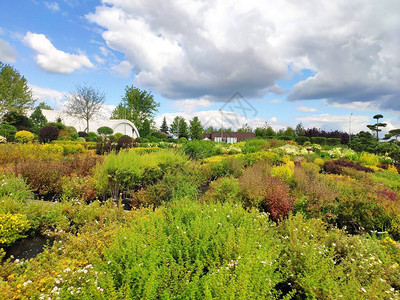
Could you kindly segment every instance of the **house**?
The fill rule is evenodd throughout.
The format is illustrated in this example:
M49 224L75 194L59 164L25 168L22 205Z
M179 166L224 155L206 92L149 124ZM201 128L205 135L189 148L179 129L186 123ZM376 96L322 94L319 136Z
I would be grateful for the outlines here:
M214 133L207 134L203 134L202 139L205 140L210 140L216 142L235 143L254 138L256 137L255 133L249 132L212 132Z
M131 121L123 119L109 119L99 114L89 120L89 131L97 133L97 129L101 127L105 126L109 127L113 129L114 133L120 133L135 138L139 137L139 133L135 125ZM71 126L75 127L78 132L86 130L86 122L84 119L71 116L66 113L66 112L58 110L48 110L42 109L42 113L46 118L48 122L56 122L59 117L66 126ZM30 111L26 113L29 115L34 111Z

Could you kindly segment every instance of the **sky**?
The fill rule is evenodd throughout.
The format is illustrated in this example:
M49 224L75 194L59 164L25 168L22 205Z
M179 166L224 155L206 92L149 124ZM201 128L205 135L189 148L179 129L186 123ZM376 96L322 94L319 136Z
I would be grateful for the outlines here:
M24 0L0 0L0 61L10 64L26 77L35 97L56 109L62 109L66 93L73 91L76 85L84 83L102 90L106 95L105 113L110 113L124 95L125 87L130 85L150 91L160 106L155 121L159 127L164 116L170 124L176 115L189 119L198 115L204 126L239 128L247 123L253 128L267 124L277 129L302 123L306 127L315 127L327 130L337 130L357 132L376 121L371 117L378 113L382 114L388 130L400 127L400 0L312 0L304 1L286 0L276 1L238 0L234 1L218 0L62 0L54 1Z

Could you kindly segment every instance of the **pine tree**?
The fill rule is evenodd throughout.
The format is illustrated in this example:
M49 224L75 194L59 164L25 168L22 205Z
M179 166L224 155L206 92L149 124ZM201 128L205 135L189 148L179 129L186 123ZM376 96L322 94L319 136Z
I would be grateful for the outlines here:
M196 115L190 122L190 126L189 131L190 129L190 136L192 140L196 139L199 140L201 139L203 134L204 130L198 117Z
M167 122L165 117L164 116L163 121L161 127L160 126L160 131L164 133L168 134L168 127Z

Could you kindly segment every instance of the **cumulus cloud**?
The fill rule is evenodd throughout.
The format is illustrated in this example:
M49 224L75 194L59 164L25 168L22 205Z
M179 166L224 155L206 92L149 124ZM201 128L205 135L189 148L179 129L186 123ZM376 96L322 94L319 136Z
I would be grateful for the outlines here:
M174 101L174 106L180 111L191 113L195 111L196 109L210 107L213 103L207 99L202 98L204 99L189 99L177 101Z
M332 130L340 130L345 132L349 132L350 119L350 115L341 115L324 114L316 115L295 118L299 121L302 122L305 127L310 128L314 127L329 131ZM363 115L351 115L351 123L352 133L363 131L368 131L366 126L371 123L373 119L369 116Z
M382 109L399 109L400 88L398 84L400 80L400 34L399 1L393 0L382 2L370 0L338 1L323 0L301 1L286 0L273 2L241 0L231 2L222 0L186 1L184 6L180 1L165 0L145 1L104 0L102 5L97 7L96 11L87 15L87 19L104 29L102 36L109 47L125 54L126 58L134 67L136 83L158 91L165 97L176 99L201 98L206 96L213 100L223 100L234 91L238 90L248 97L256 97L267 92L279 94L286 92L276 84L276 80L284 80L294 73L308 68L315 75L298 83L290 93L289 100L326 99L327 103L377 102Z
M300 106L302 107L297 107L296 110L304 112L316 112L317 110L317 109L312 107Z
M0 60L3 61L10 63L11 63L15 62L18 55L16 50L15 50L13 46L10 45L7 41L0 39Z
M126 78L130 77L130 76L132 72L133 66L129 61L125 60L116 65L111 68L113 72L117 74L122 77Z
M55 109L59 109L62 107L62 103L65 96L66 92L56 90L39 86L29 83L29 87L32 91L34 96L38 101L39 102L45 102Z
M29 47L33 49L36 53L35 59L37 64L45 71L53 73L69 74L75 71L84 67L91 68L93 67L93 65L87 56L83 54L72 54L56 49L52 43L47 38L44 34L39 34L35 33L27 32L23 40Z

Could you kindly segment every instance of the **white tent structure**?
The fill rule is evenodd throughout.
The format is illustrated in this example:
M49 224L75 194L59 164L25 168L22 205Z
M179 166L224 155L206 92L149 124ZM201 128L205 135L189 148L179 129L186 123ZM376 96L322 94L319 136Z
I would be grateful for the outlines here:
M135 125L131 121L123 119L108 119L100 115L96 115L91 119L89 121L89 131L97 133L97 129L101 127L105 126L109 127L113 129L114 133L120 133L135 138L139 137L139 133ZM48 110L42 109L42 113L46 118L48 122L56 122L58 118L61 118L63 124L68 126L72 126L76 128L78 132L86 130L86 122L83 118L78 118L68 115L66 112L57 110ZM29 115L34 111L29 111L28 114Z

